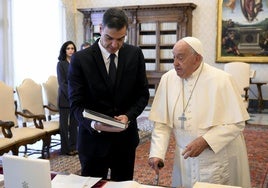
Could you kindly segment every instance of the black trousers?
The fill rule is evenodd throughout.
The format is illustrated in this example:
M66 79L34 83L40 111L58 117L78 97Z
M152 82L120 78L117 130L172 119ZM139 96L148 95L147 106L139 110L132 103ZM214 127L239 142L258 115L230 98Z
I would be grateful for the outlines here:
M59 109L60 121L60 128L61 146L61 153L64 154L65 154L74 150L77 150L77 122L73 115L71 114L70 113L70 109L68 108L61 108Z
M109 168L111 171L110 176L110 180L115 181L122 181L133 180L135 157L136 153L136 149L138 145L139 141L139 137L137 129L127 130L121 133L99 133L95 132L90 134L82 125L79 128L79 157L81 165L81 175L83 176L100 177L107 180L108 170Z

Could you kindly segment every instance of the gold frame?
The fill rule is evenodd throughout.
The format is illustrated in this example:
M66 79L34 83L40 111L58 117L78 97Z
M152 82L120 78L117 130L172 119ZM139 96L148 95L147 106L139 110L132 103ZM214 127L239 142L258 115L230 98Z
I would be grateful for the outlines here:
M268 3L266 1L262 2L262 0L254 0L256 6L257 1L261 3L263 10L257 10L256 8L255 18L251 17L251 18L246 17L245 4L247 0L218 0L218 10L217 33L217 40L216 61L219 63L234 61L239 61L257 63L268 63L268 52L266 49L266 45L265 40L268 40L268 29L264 30L264 25L268 23L268 15L267 11L268 7ZM229 38L233 38L233 44L235 44L234 48L229 48L226 41L231 39ZM261 22L257 22L258 15L262 19L266 19ZM234 2L233 6L227 8L227 4ZM240 53L239 46L241 50L244 50L243 53ZM228 15L226 11L230 11ZM231 15L231 19L227 18ZM262 47L265 43L265 48ZM231 52L227 50L232 49ZM240 18L241 22L238 22ZM229 37L232 35L233 37Z

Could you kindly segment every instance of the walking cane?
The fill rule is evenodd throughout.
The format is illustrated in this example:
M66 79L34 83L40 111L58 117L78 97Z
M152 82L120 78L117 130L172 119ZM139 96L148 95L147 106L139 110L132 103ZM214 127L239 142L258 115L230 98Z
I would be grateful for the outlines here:
M154 185L158 185L159 181L159 170L158 173L156 173L154 184ZM164 167L164 163L161 161L160 160L157 166L158 166L158 169L160 169Z

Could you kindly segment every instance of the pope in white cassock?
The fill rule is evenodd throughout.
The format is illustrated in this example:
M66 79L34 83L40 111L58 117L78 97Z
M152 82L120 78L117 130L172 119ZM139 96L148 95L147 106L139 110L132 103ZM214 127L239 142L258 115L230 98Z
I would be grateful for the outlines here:
M204 182L227 185L240 186L244 188L251 188L250 181L249 169L246 146L242 132L245 126L245 122L249 117L235 82L231 75L221 70L211 66L203 62L203 47L200 41L193 37L185 37L178 41L173 48L174 62L174 68L163 75L157 90L152 106L149 119L154 122L149 159L149 164L158 174L159 170L157 164L164 160L172 131L176 141L175 155L172 178L172 186L176 187L181 186L185 188L192 188L195 182L199 181Z

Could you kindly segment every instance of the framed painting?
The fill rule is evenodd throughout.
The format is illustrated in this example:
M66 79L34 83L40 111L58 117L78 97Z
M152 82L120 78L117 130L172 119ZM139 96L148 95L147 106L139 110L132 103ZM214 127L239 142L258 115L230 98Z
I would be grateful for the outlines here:
M268 0L218 0L217 44L216 61L220 63L233 61L237 61L261 63L268 63Z

